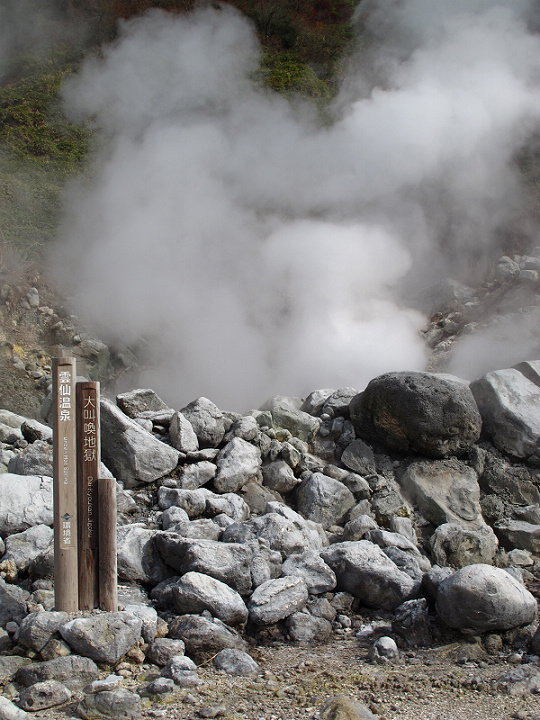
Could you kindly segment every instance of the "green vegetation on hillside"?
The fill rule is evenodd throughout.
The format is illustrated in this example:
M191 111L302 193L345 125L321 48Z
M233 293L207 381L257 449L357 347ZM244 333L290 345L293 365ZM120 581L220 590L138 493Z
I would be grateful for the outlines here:
M12 73L0 88L0 249L15 248L22 258L37 258L40 249L54 234L58 218L60 193L67 179L80 170L87 152L90 136L85 128L68 122L62 110L59 92L63 79L77 67L77 60L71 52L58 48L44 60L27 57L21 59L16 73Z
M61 191L66 181L83 167L91 138L89 129L71 123L65 118L60 99L60 88L67 75L76 71L85 53L114 38L117 20L140 14L154 6L173 12L187 12L195 6L195 0L93 0L83 3L78 0L40 4L38 0L20 0L28 12L38 13L38 30L46 34L57 16L48 11L62 12L71 23L79 19L87 33L75 33L72 43L64 37L41 55L28 54L21 43L0 81L0 265L3 248L15 251L24 259L37 259L42 247L54 236L58 218ZM314 102L320 111L334 95L339 83L341 62L352 37L350 22L353 10L358 0L228 0L254 21L264 51L261 67L254 80L277 92L296 95Z

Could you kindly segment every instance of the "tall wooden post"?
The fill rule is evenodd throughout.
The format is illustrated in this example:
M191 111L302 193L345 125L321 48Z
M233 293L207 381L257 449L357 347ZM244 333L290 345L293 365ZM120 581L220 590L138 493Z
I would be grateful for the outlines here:
M100 395L99 382L78 382L76 388L77 406L77 415L78 511L79 596L79 610L91 610L99 606L98 533L98 523L97 480L100 473Z
M76 363L75 358L53 358L52 364L53 384L53 492L54 514L54 573L55 609L59 611L73 612L78 610L78 580L76 451L75 391Z
M99 478L98 483L99 527L99 582L100 608L105 611L114 612L118 611L117 576L117 540L116 531L117 517L116 482L115 478Z

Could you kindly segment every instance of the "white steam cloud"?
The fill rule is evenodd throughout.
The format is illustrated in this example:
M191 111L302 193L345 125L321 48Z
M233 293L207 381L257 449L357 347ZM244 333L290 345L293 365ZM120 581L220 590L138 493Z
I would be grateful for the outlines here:
M318 387L362 386L380 372L424 368L425 352L418 333L426 319L403 303L396 289L409 282L431 284L442 270L465 268L493 245L496 232L520 212L519 178L511 163L514 155L540 123L540 38L530 30L532 3L524 1L367 0L359 6L373 45L354 66L335 105L335 121L329 128L318 125L313 112L253 86L249 77L260 59L257 39L249 23L229 7L202 10L183 18L156 12L124 24L118 41L86 64L66 89L66 102L74 117L94 117L103 141L88 177L69 188L61 240L54 257L55 270L72 292L81 312L106 339L134 343L144 336L151 351L150 368L139 382L154 388L176 408L203 394L227 409L249 409L273 394L303 395Z

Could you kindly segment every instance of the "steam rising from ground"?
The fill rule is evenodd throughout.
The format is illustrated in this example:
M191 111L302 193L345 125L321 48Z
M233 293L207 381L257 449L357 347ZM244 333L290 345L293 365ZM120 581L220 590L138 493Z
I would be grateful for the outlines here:
M469 266L493 246L498 231L520 213L519 181L511 160L540 121L540 38L528 30L533 4L524 0L500 1L367 0L360 5L362 22L372 44L354 65L335 106L335 123L321 128L312 111L255 88L249 79L260 58L256 37L248 22L229 7L201 10L186 18L154 12L124 25L118 42L87 63L66 89L66 102L75 118L94 117L104 139L90 174L66 192L66 216L54 262L57 273L74 294L81 311L105 338L132 343L147 339L152 367L139 382L155 388L172 406L179 407L202 394L229 409L248 409L274 394L303 395L318 387L362 386L375 375L389 370L422 369L426 358L418 332L426 320L399 297L397 287L432 283L444 267L446 275Z

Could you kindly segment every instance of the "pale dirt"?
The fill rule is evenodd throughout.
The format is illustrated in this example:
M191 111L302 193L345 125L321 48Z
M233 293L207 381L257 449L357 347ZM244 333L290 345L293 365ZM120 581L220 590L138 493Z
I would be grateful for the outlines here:
M498 677L516 666L509 659L508 648L495 656L489 656L481 647L464 639L434 648L402 652L400 659L384 666L369 663L368 652L374 637L362 641L346 631L335 635L329 644L316 647L300 647L282 643L252 647L250 653L260 665L260 675L252 677L233 677L216 670L210 662L198 668L203 685L179 690L176 694L144 700L143 718L164 718L174 720L195 720L202 717L220 717L231 720L315 720L324 702L335 695L343 694L365 704L381 720L540 720L540 694L517 697L505 693L498 685ZM78 716L75 702L61 708L36 714L37 719L62 720ZM158 675L159 669L152 666L125 680L125 687L140 688L145 678ZM478 660L462 662L466 653ZM340 717L334 720L350 720Z

